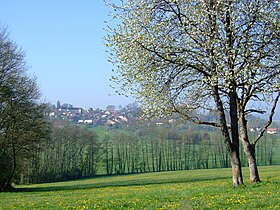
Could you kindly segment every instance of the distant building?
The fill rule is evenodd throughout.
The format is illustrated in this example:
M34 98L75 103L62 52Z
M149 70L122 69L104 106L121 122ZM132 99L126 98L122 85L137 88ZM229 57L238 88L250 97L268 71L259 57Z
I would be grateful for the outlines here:
M86 119L88 120L84 120L84 124L93 124L93 120L91 119Z
M115 117L114 116L114 121L120 122L119 121L125 122L129 122L128 121L127 117L120 115Z
M78 116L82 114L83 110L82 108L74 107L70 108L68 108L67 111L69 112L70 116Z
M254 128L250 128L250 132L255 132L255 129Z
M107 120L106 125L112 126L116 124L116 122L112 120Z
M85 122L82 120L78 120L78 122L76 123L81 124Z
M276 134L277 132L277 128L268 128L267 131L268 134Z
M50 112L49 115L51 117L55 117L56 115L56 113L54 112Z
M250 128L250 132L261 132L261 128L260 127L256 127L254 128Z

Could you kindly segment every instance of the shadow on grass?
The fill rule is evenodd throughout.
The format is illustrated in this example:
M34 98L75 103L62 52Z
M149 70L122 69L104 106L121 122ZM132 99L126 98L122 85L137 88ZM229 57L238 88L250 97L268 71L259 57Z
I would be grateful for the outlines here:
M208 178L204 177L192 179L186 179L188 178L182 179L139 179L122 181L104 182L85 184L62 185L58 186L35 187L29 188L18 188L17 187L16 192L39 192L58 191L62 191L88 189L102 188L113 187L119 187L138 186L153 185L168 184L189 183L194 182L192 183L207 181L213 181L229 179L229 177L222 176L220 177L214 177Z

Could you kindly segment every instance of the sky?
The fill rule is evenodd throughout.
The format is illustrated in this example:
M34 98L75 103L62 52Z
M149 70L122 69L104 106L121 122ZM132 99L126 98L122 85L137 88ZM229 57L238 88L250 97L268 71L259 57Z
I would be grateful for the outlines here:
M42 101L54 104L59 100L61 104L68 103L76 107L91 108L106 108L107 105L124 106L130 103L134 102L133 98L128 98L124 96L118 96L110 86L111 82L109 80L112 73L113 65L107 61L108 57L103 41L105 35L106 21L110 20L109 13L110 9L105 4L103 0L83 0L79 1L75 0L0 0L1 9L0 16L0 21L1 25L7 26L10 33L10 38L20 46L26 54L26 62L31 68L27 71L31 76L35 75L37 78L37 82L42 95Z
M100 108L105 109L107 105L124 106L135 101L132 97L118 96L110 86L113 85L109 80L112 73L113 65L107 61L108 57L103 41L105 35L106 21L111 19L109 15L110 10L105 4L103 0L4 0L0 0L1 9L0 16L0 24L8 27L10 34L10 38L20 46L26 54L26 62L31 67L28 73L37 77L37 82L42 95L42 101L54 104L59 100L61 104L68 103L76 107L89 108ZM120 0L112 0L117 4Z

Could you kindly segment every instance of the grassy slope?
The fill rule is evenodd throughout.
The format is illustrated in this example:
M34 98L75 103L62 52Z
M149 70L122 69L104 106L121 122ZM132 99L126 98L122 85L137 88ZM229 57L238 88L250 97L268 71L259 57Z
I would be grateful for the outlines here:
M280 209L280 166L272 166L270 167L260 167L260 172L263 182L253 185L249 184L245 187L235 189L231 187L230 169L215 169L167 172L144 174L103 177L65 182L20 186L18 188L21 192L11 193L0 193L0 209L102 209ZM244 177L248 180L248 168L244 168Z

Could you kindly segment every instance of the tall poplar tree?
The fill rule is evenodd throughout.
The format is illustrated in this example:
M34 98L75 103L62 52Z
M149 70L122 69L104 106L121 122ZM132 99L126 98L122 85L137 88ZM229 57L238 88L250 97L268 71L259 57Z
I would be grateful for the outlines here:
M279 2L268 0L200 0L195 1L181 0L132 0L122 2L121 6L111 5L113 9L113 17L116 21L116 27L108 27L108 35L105 39L110 53L110 61L116 66L115 73L112 78L116 83L116 91L122 94L132 93L140 102L146 112L151 113L168 114L173 112L180 113L182 117L196 123L219 127L223 135L225 144L231 161L233 183L234 187L243 183L239 150L239 141L243 143L250 169L250 182L260 182L255 155L255 146L259 139L248 139L246 119L249 114L256 113L264 113L264 109L253 106L258 102L265 102L270 103L270 116L261 133L260 138L271 122L279 96ZM216 113L217 121L205 121L193 113L205 113L209 112Z

